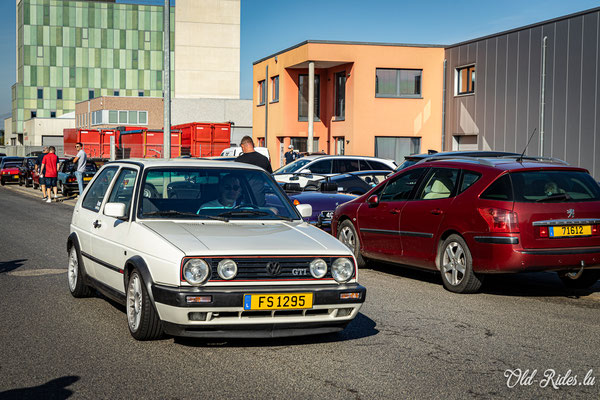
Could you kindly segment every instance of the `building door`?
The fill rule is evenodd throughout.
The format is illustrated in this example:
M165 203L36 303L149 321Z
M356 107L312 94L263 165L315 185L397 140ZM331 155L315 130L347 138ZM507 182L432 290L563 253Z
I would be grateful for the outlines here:
M477 135L453 135L452 150L455 151L474 151L478 150L478 139Z

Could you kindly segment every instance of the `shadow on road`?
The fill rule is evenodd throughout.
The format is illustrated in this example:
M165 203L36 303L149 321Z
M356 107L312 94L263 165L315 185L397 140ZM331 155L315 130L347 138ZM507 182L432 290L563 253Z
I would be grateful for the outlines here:
M376 329L376 324L373 320L361 313L359 313L356 317L343 331L335 333L318 335L284 338L243 339L204 339L181 337L175 337L174 342L181 345L191 347L228 347L232 348L241 347L285 347L312 344L321 344L325 343L349 341L377 335L380 331Z
M4 261L0 261L0 273L5 273L13 271L23 266L27 259L20 259L22 260Z
M76 382L81 378L77 376L66 376L49 381L42 385L33 387L9 390L8 391L0 392L0 398L5 400L20 399L68 399L74 392L66 387Z
M579 298L588 296L595 293L600 293L600 280L593 287L586 289L570 289L563 285L555 272L529 272L529 273L509 274L491 274L486 276L480 292L488 294L507 296L536 297L558 297ZM416 269L412 267L401 265L396 265L381 263L370 263L367 268L377 271L403 278L418 280L431 283L440 286L440 290L444 290L441 278L437 271L428 271Z

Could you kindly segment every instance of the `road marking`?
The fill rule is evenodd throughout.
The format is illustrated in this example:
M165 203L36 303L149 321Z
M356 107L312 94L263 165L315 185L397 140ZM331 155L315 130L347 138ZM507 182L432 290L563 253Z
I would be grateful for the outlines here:
M9 272L8 271L7 275L23 277L39 276L50 275L55 275L65 273L67 272L67 269L30 269L28 270L20 270Z
M37 189L27 188L21 186L15 185L7 185L3 187L3 188L26 195L30 197L37 198L41 200L41 190ZM56 199L52 199L54 201L73 206L77 203L77 197L65 197L61 196Z

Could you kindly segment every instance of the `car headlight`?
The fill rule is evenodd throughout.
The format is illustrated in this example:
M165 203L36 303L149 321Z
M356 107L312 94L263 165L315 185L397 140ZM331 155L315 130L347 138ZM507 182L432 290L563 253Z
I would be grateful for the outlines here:
M327 271L327 265L325 261L323 259L317 258L310 263L310 271L313 277L318 279L322 278L326 275Z
M199 285L205 282L209 277L210 273L210 269L208 265L204 260L200 259L190 259L186 261L183 267L183 276L185 280L189 283L193 285Z
M337 258L332 264L332 275L334 279L338 282L342 283L347 281L353 276L354 265L350 259L346 258Z
M218 263L217 270L218 274L222 279L229 280L235 278L237 274L238 268L237 270L237 265L233 260L229 259L224 259L226 260L222 260Z

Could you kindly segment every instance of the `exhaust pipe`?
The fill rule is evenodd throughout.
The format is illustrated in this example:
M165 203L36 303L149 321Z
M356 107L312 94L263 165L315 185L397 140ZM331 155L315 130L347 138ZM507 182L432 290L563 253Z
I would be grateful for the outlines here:
M579 270L575 272L569 272L565 275L571 279L575 280L579 278L582 274L584 270L585 264L585 263L582 259L580 263L581 265L581 266Z

